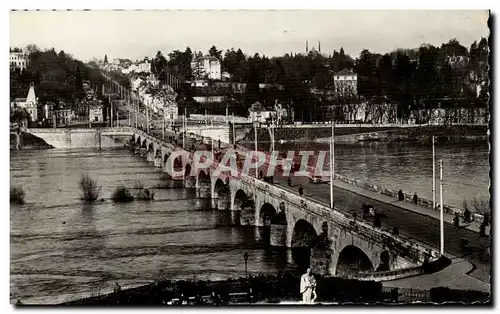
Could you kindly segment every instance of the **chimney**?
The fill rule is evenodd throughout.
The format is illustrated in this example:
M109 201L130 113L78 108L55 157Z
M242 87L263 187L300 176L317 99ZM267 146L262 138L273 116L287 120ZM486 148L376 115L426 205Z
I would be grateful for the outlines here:
M308 51L308 42L306 39L306 54Z
M321 52L321 48L320 41L318 41L318 51Z

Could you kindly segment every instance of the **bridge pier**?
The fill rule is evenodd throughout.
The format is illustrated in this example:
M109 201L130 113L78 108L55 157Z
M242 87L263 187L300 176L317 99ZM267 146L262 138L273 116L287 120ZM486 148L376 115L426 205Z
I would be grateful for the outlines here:
M140 144L136 143L136 144L133 149L134 150L134 154L139 155L140 155L141 151L141 147Z
M149 162L154 162L154 158L155 159L153 154L155 153L151 150L148 150L146 156L146 160Z
M213 207L216 209L223 210L228 210L229 208L229 195L219 194L216 198L212 200Z
M286 247L286 245L287 229L288 229L286 224L272 223L271 222L270 229L270 245L276 247Z
M154 159L154 166L157 167L162 167L162 158L160 157L158 157Z
M197 188L196 187L196 181L191 177L185 177L184 180L184 188L191 189Z
M332 272L332 261L333 251L329 248L312 248L310 256L310 267L312 271L316 274L323 275L335 275Z
M245 204L241 206L240 221L240 225L245 226L257 226L258 222L256 218L254 207L250 205L245 205Z

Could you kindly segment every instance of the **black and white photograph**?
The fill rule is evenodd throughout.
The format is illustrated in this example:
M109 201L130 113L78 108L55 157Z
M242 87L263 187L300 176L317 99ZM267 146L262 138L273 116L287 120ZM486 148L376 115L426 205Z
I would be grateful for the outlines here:
M8 256L10 303L14 309L36 306L179 307L314 305L391 305L395 307L435 305L492 305L492 90L492 13L488 10L226 10L125 9L45 10L13 8L9 11L10 211Z

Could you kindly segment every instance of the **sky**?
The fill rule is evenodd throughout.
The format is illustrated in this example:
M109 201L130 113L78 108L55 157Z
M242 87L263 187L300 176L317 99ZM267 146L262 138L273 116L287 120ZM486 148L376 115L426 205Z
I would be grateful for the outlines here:
M28 44L35 44L43 49L54 47L57 51L62 50L83 61L89 61L94 57L102 59L106 53L109 59L118 58L141 59L145 56L153 57L159 49L166 55L174 49L183 50L188 46L194 51L202 50L205 54L213 44L219 49L241 48L243 52L249 55L257 54L269 56L282 55L286 53L300 53L305 51L305 40L309 41L309 49L317 47L320 40L322 53L330 53L343 47L345 52L356 58L363 49L384 54L398 48L415 48L424 43L439 45L455 37L468 49L473 41L489 36L488 11L420 11L412 10L390 11L345 11L313 10L291 11L156 11L11 11L10 16L10 47L24 47Z

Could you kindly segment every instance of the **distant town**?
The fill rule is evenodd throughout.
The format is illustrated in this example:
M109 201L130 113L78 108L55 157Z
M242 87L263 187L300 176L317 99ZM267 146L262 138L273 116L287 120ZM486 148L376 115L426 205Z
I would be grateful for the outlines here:
M280 123L319 123L329 121L348 123L398 123L421 124L481 123L487 122L488 79L487 74L487 41L483 38L468 49L453 39L439 47L426 45L413 49L399 49L383 55L363 50L355 60L341 49L332 53L322 53L320 41L312 49L306 40L304 52L287 54L281 57L247 56L239 49L229 49L224 54L214 46L209 49L208 53L176 50L165 56L159 51L155 56L133 61L126 58L96 59L85 64L54 48L43 51L32 44L24 49L10 48L11 84L11 108L19 108L11 113L12 123L24 118L33 125L44 126L56 124L61 126L87 122L104 123L111 117L111 102L118 101L103 74L115 81L119 87L128 90L143 109L148 108L152 114L170 121L177 120L184 110L189 115L223 115L227 113L252 120L273 120ZM115 116L127 114L115 106Z

